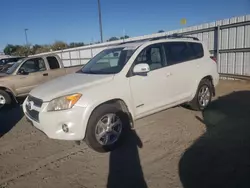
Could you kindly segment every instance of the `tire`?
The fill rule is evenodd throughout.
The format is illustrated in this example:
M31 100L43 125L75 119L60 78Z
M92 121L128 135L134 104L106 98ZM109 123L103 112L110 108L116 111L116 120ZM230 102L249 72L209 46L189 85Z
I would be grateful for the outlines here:
M6 107L6 105L10 105L12 103L10 95L5 91L4 90L0 90L0 109Z
M124 141L126 133L126 131L129 126L129 119L128 115L121 110L117 105L111 104L105 104L96 108L91 115L89 120L88 123L86 132L85 141L89 147L96 151L97 152L103 153L111 151L115 149ZM117 141L107 144L102 144L99 142L103 142L100 140L106 140L107 136L101 137L100 138L102 139L98 139L96 135L97 132L101 132L103 131L99 131L100 125L99 127L98 122L102 121L102 124L105 120L106 119L104 118L112 116L110 114L117 116L113 119L116 119L116 122L120 122L121 122L121 126L117 123L117 126L113 126L116 128L116 133L120 132L120 133L117 139L113 139ZM112 135L113 129L111 128L112 129L110 134ZM106 126L106 124L103 124L104 125ZM118 128L119 127L122 127L120 128L122 129ZM108 134L110 133L105 133Z
M205 109L210 103L212 98L213 92L213 85L211 81L207 79L203 79L199 84L198 88L196 92L195 96L189 104L190 108L197 111L201 111ZM202 91L201 90L205 91L204 90L204 88L205 88L209 89L206 91L209 92L209 96L206 96L206 102L203 103L204 105L201 104L201 102L199 102L200 96Z

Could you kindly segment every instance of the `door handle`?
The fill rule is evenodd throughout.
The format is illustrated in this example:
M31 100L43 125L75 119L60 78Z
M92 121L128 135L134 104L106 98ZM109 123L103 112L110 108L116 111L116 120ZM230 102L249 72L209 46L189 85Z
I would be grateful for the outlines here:
M43 76L48 76L48 73L44 73Z
M166 73L166 77L168 77L172 75L172 73Z

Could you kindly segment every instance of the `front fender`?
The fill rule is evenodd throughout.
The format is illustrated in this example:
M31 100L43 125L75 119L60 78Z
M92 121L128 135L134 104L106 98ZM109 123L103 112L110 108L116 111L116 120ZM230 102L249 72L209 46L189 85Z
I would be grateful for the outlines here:
M14 89L13 88L13 87L8 86L5 84L0 82L0 89L2 89L10 93L11 93L15 100L16 100L16 93Z

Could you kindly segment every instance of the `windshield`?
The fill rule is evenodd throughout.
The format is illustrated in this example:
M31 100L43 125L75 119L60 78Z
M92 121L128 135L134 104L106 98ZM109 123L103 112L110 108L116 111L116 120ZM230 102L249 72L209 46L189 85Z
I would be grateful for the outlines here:
M10 67L6 72L7 74L11 74L14 73L17 68L21 63L23 60L21 59L19 60Z
M16 62L21 58L7 58L5 59L0 59L0 65L4 65L11 62Z
M128 49L130 50L126 50L123 46L122 48L118 48L108 49L104 50L97 55L93 58L82 68L81 73L92 74L115 74L121 71L129 59L132 55L134 51L135 50Z

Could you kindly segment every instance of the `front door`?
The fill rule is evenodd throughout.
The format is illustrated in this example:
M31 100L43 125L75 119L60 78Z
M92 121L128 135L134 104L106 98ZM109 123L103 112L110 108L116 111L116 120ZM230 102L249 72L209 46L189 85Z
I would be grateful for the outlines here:
M41 84L45 82L49 79L47 70L46 65L43 59L41 58L33 58L35 59L30 59L24 62L20 68L16 76L16 82L14 83L15 85L17 95L20 96L26 95L34 88L40 84Z
M140 63L147 63L150 68L150 72L147 73L147 75L132 75L129 79L132 95L134 102L135 114L136 112L136 118L149 114L166 105L167 102L171 103L171 98L168 97L171 96L171 90L169 94L167 91L170 87L172 85L171 76L168 71L166 65L165 57L162 44L155 44L145 48L138 56L135 61L133 66Z

